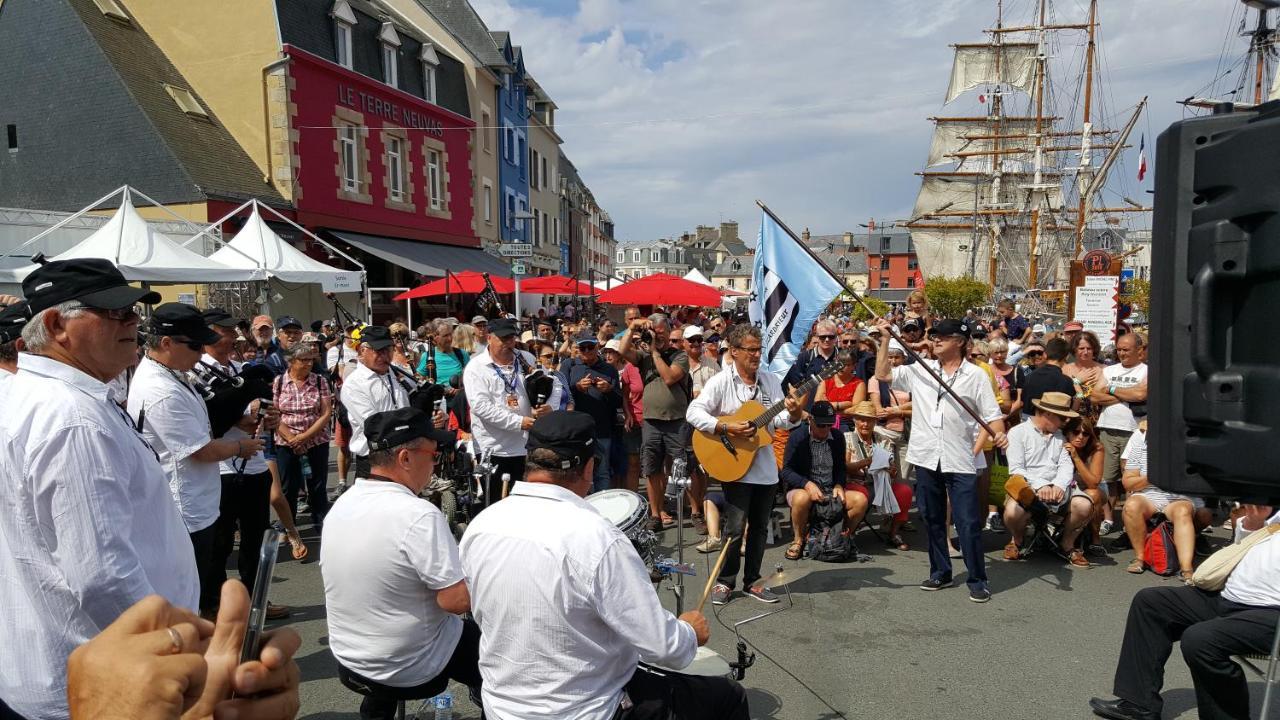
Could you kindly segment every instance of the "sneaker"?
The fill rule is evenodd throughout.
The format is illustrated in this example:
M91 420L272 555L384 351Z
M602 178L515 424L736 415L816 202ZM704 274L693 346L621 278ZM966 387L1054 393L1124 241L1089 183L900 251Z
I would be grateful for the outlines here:
M994 512L989 512L984 525L984 531L994 531L996 528L995 523L997 522L998 514Z
M652 532L657 533L662 532L664 529L663 523L660 517L651 517L650 524L650 528Z
M1108 554L1105 547L1100 544L1090 544L1085 550L1085 554L1088 556L1103 558L1108 556Z
M708 527L704 516L700 514L692 516L692 523L695 530L696 534L704 536L708 535Z
M1074 568L1088 568L1091 566L1089 562L1085 557L1083 552L1078 549L1073 549L1070 553L1066 555L1066 559L1069 565Z
M984 603L989 602L992 596L990 591L985 587L970 588L969 598L972 602L979 603Z
M733 591L730 587L721 583L717 583L713 588L710 598L712 604L722 606L728 603Z
M1111 533L1115 526L1114 522L1110 520L1103 520L1100 525L1099 530L1099 534L1104 536Z
M935 591L952 587L954 583L950 578L945 579L930 577L921 583L920 588L926 591Z
M761 585L756 585L748 588L745 592L745 594L758 600L765 603L776 603L781 600L773 591Z
M723 549L724 541L722 537L708 537L695 547L696 551L704 554L718 552Z
M1005 561L1015 561L1021 559L1021 553L1019 548L1016 543L1011 541L1004 546L1003 557Z
M994 513L989 520L989 529L994 532L1001 533L1005 532L1006 530L1003 520L1002 515Z
M265 614L266 619L271 620L283 619L289 617L290 611L287 606L277 605L268 603Z

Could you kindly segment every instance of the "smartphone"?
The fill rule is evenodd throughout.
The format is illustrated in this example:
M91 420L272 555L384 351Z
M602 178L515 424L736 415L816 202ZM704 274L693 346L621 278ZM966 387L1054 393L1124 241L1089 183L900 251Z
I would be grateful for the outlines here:
M259 564L255 580L247 626L240 653L240 663L257 659L266 616L269 590L280 546L281 534L269 527L265 532L260 550Z

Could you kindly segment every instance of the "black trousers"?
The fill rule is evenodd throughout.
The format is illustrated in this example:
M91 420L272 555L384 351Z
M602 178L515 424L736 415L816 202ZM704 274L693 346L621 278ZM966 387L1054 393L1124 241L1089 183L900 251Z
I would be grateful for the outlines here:
M639 668L624 689L633 706L627 709L620 708L615 716L616 720L750 720L748 702L745 691L739 683L728 678L685 675L665 670L661 676Z
M505 473L510 476L511 484L508 489L514 488L515 483L524 479L526 460L526 456L499 457L495 456L491 459L495 466L495 470L486 482L482 504L486 507L501 499L503 486L502 477Z
M217 527L217 521L212 525L189 535L193 547L200 588L200 598L199 602L201 611L211 611L216 609L220 602L221 585L225 580L225 569L217 564L215 550Z
M470 687L472 700L480 706L480 689L482 682L478 666L478 649L481 633L478 624L469 619L464 619L462 633L449 661L439 675L419 685L408 687L387 686L359 675L343 667L339 668L340 680L345 686L366 695L361 704L360 717L369 720L393 720L398 701L432 698L446 690L449 679Z
M271 478L269 470L261 473L243 475L225 474L221 476L222 488L219 518L216 525L213 561L221 572L219 584L226 581L226 562L234 548L235 534L238 529L241 537L237 561L237 567L240 578L252 596L258 567L262 539L269 524L269 513Z
M287 500L295 523L300 489L304 483L301 460L305 454L312 473L306 480L307 498L314 525L318 531L329 508L329 501L327 491L329 443L323 443L298 454L285 445L276 445L276 454L282 485L282 491Z
M726 502L722 519L722 537L729 548L718 581L733 590L739 569L741 542L745 524L747 527L746 557L743 571L743 589L748 588L762 577L760 573L771 510L773 506L777 485L760 485L738 482L722 484Z
M1269 654L1280 608L1266 608L1236 604L1211 593L1189 586L1144 588L1136 594L1131 604L1112 692L1117 696L1159 714L1162 708L1160 693L1163 684L1165 663L1171 654L1173 642L1181 641L1181 651L1194 681L1199 717L1205 720L1248 720L1250 716L1247 684L1242 668L1229 658L1233 655L1260 653Z

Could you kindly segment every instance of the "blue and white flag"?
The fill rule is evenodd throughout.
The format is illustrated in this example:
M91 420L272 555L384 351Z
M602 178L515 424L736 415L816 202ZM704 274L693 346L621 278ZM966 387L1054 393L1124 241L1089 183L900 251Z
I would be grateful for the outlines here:
M775 374L784 375L793 364L812 327L820 315L843 290L842 285L763 209L752 276L752 292L748 311L750 320L762 328L762 364Z

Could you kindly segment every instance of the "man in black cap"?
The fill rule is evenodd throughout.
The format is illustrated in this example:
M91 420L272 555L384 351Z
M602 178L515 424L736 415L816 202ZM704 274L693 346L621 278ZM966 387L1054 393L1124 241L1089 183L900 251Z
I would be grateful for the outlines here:
M69 654L117 618L119 613L150 594L159 594L178 607L196 608L200 588L188 536L156 457L120 407L113 402L107 385L136 359L139 316L134 303L159 301L159 294L130 286L120 272L106 259L51 261L29 274L22 285L32 318L22 331L25 347L14 382L4 382L0 435L0 505L8 509L0 528L0 578L0 607L6 608L5 622L0 623L0 647L22 650L0 656L0 696L22 717L66 717L66 667Z
M570 386L575 410L591 415L596 423L596 452L593 491L609 490L611 477L608 459L612 442L617 412L622 403L617 369L602 358L597 337L588 330L576 338L577 356L562 361L560 371Z
M18 353L24 348L21 338L21 331L28 320L27 305L23 300L4 307L0 312L0 382L16 374L18 367Z
M381 326L367 326L360 331L360 340L357 350L360 365L347 375L343 383L340 401L345 408L352 430L349 448L354 457L356 478L367 477L369 470L369 447L364 432L364 423L376 413L408 407L409 401L407 390L394 376L391 366L391 349L394 342L387 327Z
M264 361L276 376L283 375L288 369L288 362L285 357L284 352L301 340L303 331L302 323L295 317L290 315L284 315L275 320L276 337L273 346Z
M251 458L263 449L263 442L257 438L213 439L204 396L194 388L187 374L200 360L204 347L220 340L196 308L182 303L167 303L156 307L144 331L147 355L140 363L130 386L127 410L151 446L155 449L190 537L201 582L200 610L208 614L216 610L225 573L215 558L216 522L219 516L221 497L219 462L233 458Z
M850 531L855 531L868 506L866 496L857 492L846 492L845 487L848 476L846 469L846 441L843 432L833 432L836 416L834 405L824 400L813 403L807 423L798 427L789 436L779 474L781 480L787 482L786 500L791 509L792 524L794 535L793 542L786 552L787 559L797 560L801 557L808 534L809 519L814 504L831 497L845 506L846 526Z
M534 422L529 432L526 482L516 484L507 500L484 511L471 524L461 543L461 556L471 594L471 609L481 629L480 660L485 710L499 717L639 719L656 717L737 719L749 717L746 695L738 683L722 677L694 677L663 669L659 675L637 666L640 661L665 668L684 668L692 662L697 647L707 642L710 627L700 611L689 611L677 618L659 604L644 564L628 538L584 499L591 489L595 451L595 421L584 412L554 411Z
M347 686L368 689L360 711L361 718L393 718L397 701L433 697L443 692L451 679L478 691L481 681L477 663L481 629L475 622L457 617L470 610L471 602L456 544L444 514L419 494L430 483L438 450L454 440L451 433L436 429L426 414L414 407L374 413L364 422L362 436L367 440L370 472L358 477L352 487L335 501L322 530L320 563L324 584L330 649L339 663L339 679Z
M906 460L916 468L917 500L926 529L931 574L920 586L929 592L953 585L946 526L947 500L950 496L952 517L959 536L958 541L968 572L967 582L971 600L980 604L990 600L981 537L986 500L978 495L976 457L988 439L987 432L938 383L927 369L931 369L995 431L994 444L1006 448L1003 417L991 388L989 377L978 365L967 362L964 354L971 328L965 320L937 320L929 331L934 357L912 365L890 366L887 341L878 344L876 380L892 383L892 389L912 393L912 431ZM884 337L889 337L890 322L882 319L876 324Z

